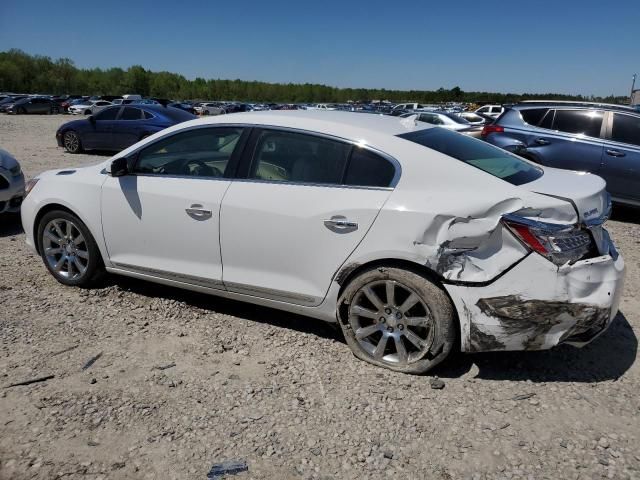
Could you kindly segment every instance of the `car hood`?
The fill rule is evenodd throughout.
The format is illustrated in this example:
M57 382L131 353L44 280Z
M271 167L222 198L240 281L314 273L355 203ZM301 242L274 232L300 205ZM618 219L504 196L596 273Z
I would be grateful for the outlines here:
M534 181L522 186L530 191L569 201L574 206L580 220L585 223L594 222L608 216L610 207L610 198L606 190L606 183L601 177L585 172L580 172L544 167L544 175Z

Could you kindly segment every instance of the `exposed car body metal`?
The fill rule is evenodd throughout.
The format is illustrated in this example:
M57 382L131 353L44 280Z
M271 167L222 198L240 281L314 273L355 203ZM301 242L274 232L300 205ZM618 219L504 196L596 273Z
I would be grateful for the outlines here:
M438 278L454 304L460 324L460 346L463 351L542 349L564 342L581 345L596 337L609 323L617 311L624 278L624 263L602 226L606 216L607 198L600 178L566 171L559 180L554 169L543 168L545 174L537 180L518 187L438 152L396 136L401 133L426 127L388 117L366 116L341 112L293 112L246 113L196 120L168 128L126 149L113 158L127 157L147 145L176 132L205 125L237 125L273 127L312 132L358 142L397 159L403 170L395 189L380 189L375 196L377 212L364 234L345 255L329 277L299 285L285 264L268 290L234 278L213 284L196 268L191 278L150 266L147 270L112 261L105 239L103 189L116 187L119 180L106 174L112 160L90 167L77 169L74 174L58 175L56 171L41 174L41 181L25 201L22 218L28 244L35 248L34 229L41 208L58 203L74 212L94 234L108 271L265 305L335 322L338 301L347 279L363 266L378 262L401 261L429 271ZM557 265L527 247L504 226L503 219L512 213L536 223L592 227L599 254L576 262ZM252 184L261 185L253 194L262 199L265 211L276 206L268 195L268 183L218 178L222 218L228 201L234 201L228 192L236 186L253 191ZM342 206L355 192L343 188L312 185L303 188L317 191L311 202L322 207L323 190L333 197L340 193ZM309 238L306 248L308 260L305 271L314 272L316 252L325 248L326 238ZM250 226L253 232L277 231L272 218L261 213ZM300 205L291 205L291 215L304 217L310 214ZM288 251L277 251L276 260L286 264ZM257 258L263 251L247 252L248 256ZM289 185L293 196L301 186ZM222 256L231 247L222 243ZM226 221L215 217L224 230ZM241 200L237 200L236 211L240 212ZM572 180L578 185L574 195ZM253 237L245 240L255 246ZM245 241L232 236L235 243Z

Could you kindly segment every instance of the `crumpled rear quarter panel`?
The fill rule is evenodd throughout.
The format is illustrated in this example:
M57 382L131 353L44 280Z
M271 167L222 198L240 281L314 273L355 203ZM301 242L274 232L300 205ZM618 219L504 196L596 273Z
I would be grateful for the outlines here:
M579 346L586 344L605 330L617 312L624 280L624 261L620 255L615 260L609 256L602 256L558 267L538 254L532 253L507 273L489 285L479 286L444 285L456 307L460 318L461 336L461 350L468 352L507 350L543 350L564 342Z

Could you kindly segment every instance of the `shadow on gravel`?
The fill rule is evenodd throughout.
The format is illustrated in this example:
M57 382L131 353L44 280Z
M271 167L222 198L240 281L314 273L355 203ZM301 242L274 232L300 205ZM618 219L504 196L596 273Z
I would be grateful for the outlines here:
M344 339L338 325L308 317L261 306L205 294L119 276L109 276L109 282L131 292L148 297L154 297L165 298L183 302L195 307L221 314L234 316L261 323L294 330L345 343Z
M441 366L435 369L432 373L443 378L457 378L468 373L475 362L479 372L474 378L482 379L518 381L527 380L534 382L598 382L618 379L632 366L636 359L638 344L638 339L623 313L619 312L606 332L590 344L580 349L567 345L559 346L552 350L531 352L493 352L478 354L458 354L453 356Z
M629 223L633 223L640 224L640 208L636 208L628 206L620 205L614 205L612 210L612 214L611 219L617 221Z
M11 213L9 214L0 214L0 238L12 236L17 235L23 233L21 222L20 215L16 213Z

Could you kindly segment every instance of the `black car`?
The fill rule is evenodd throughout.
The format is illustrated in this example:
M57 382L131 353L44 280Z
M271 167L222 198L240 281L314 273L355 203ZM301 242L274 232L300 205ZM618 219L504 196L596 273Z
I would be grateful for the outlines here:
M166 106L180 109L190 113L196 115L196 112L193 105L189 103L181 102L173 102L175 103L170 103Z
M29 97L16 101L15 103L11 104L6 107L6 112L13 114L47 114L58 113L63 109L60 105L48 98L40 97Z
M25 95L21 96L9 96L0 101L0 112L6 112L6 109L17 101L28 97Z

